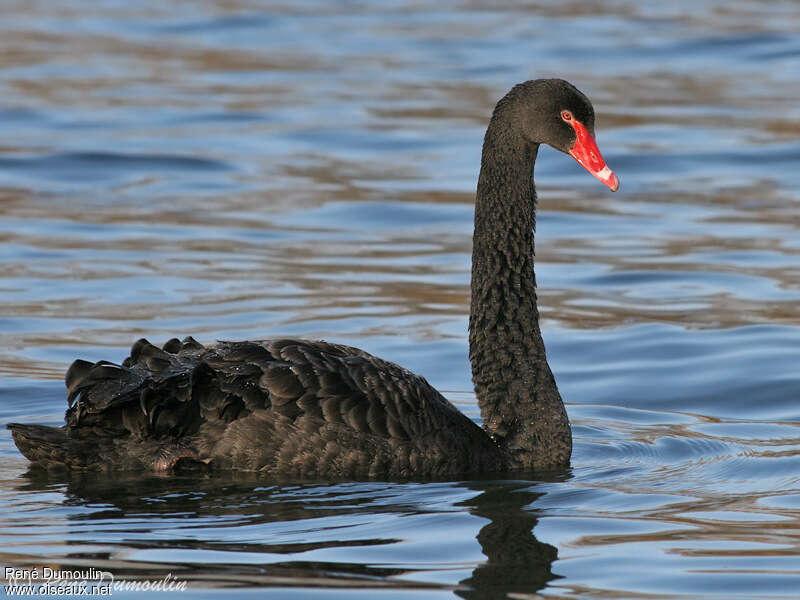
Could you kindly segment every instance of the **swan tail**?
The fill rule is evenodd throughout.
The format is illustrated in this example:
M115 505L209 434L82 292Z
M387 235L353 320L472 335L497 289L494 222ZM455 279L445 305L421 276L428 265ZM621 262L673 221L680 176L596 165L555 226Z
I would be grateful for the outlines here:
M11 423L7 425L20 452L37 467L49 469L103 469L110 468L168 470L179 462L186 462L197 457L197 453L183 443L185 436L195 432L201 421L199 404L193 397L193 388L203 389L213 382L214 372L199 358L206 349L191 338L182 341L170 340L162 350L143 339L135 343L128 358L120 364L103 361L93 363L77 359L69 368L65 378L68 404L65 427L52 427L34 424Z
M125 445L118 445L115 438L104 434L94 428L88 431L74 431L69 426L55 427L33 424L10 423L6 427L11 430L13 439L20 452L32 463L32 467L39 469L54 470L102 470L107 468L109 463L135 459L129 456Z
M63 427L55 427L33 424L9 423L6 427L11 430L13 439L20 452L33 463L46 468L62 466L66 468L70 460L67 435Z

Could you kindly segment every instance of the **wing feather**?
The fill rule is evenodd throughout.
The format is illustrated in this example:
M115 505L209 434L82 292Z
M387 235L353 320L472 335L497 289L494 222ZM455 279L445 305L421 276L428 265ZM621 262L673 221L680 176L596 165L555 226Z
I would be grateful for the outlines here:
M393 363L384 361L356 348L319 341L285 339L221 343L205 347L192 338L172 339L159 348L144 339L137 341L122 364L74 362L65 376L68 393L67 430L100 432L122 438L158 441L158 456L185 457L195 453L203 461L203 452L247 457L248 465L283 461L300 469L346 468L370 460L370 472L386 469L393 460L404 469L411 468L426 445L445 457L454 444L485 446L485 435L422 378ZM409 444L408 448L393 459L391 453Z

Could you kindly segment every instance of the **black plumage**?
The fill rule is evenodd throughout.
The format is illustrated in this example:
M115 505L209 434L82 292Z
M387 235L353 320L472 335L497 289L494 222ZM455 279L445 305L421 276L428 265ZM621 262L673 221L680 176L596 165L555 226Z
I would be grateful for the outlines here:
M16 445L34 464L47 468L169 471L180 468L252 470L279 477L362 477L385 478L436 477L474 472L555 467L569 463L571 440L568 418L547 362L538 322L533 265L535 201L531 172L540 142L569 153L577 137L560 116L566 108L593 134L594 116L590 102L571 85L560 80L537 80L515 86L497 105L486 133L476 200L470 326L470 358L484 429L469 420L421 377L356 348L319 341L287 339L219 343L206 347L191 338L170 340L161 348L139 339L123 363L75 361L66 374L68 408L63 428L10 423Z

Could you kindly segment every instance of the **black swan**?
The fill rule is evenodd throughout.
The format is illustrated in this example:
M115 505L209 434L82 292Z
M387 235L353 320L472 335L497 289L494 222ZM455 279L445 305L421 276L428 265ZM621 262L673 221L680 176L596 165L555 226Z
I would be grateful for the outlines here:
M552 79L521 82L497 103L485 135L475 208L469 341L473 379L483 421L483 429L467 418L421 377L356 348L319 341L283 339L219 343L205 347L191 338L168 340L161 350L143 339L136 342L124 363L74 361L66 375L69 405L62 428L30 424L8 424L19 451L37 466L48 469L139 470L162 472L190 468L258 471L277 477L359 477L382 478L437 477L489 471L554 469L568 465L572 446L569 421L546 357L539 326L534 273L535 192L532 175L539 145L544 143L568 154L615 192L619 181L605 163L594 141L594 111L588 99L567 81Z

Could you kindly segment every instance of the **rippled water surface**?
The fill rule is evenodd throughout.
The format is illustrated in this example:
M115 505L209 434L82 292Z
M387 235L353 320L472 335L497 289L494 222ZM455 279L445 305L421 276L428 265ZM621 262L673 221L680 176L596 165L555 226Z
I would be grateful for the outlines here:
M119 580L181 579L194 597L214 597L213 588L283 598L534 598L795 598L800 585L800 192L800 11L794 1L672 2L259 2L246 0L103 2L9 0L2 5L0 47L0 421L61 422L65 405L62 374L73 358L120 360L139 336L158 342L191 334L202 341L293 334L354 344L420 372L474 419L478 417L467 360L467 314L473 202L482 136L494 102L518 81L541 76L566 77L594 100L599 146L623 184L613 195L566 156L544 148L538 159L537 269L543 330L551 364L572 420L575 449L571 468L563 472L436 482L299 482L279 485L242 476L137 478L43 476L30 473L5 430L0 435L0 565L111 570Z

